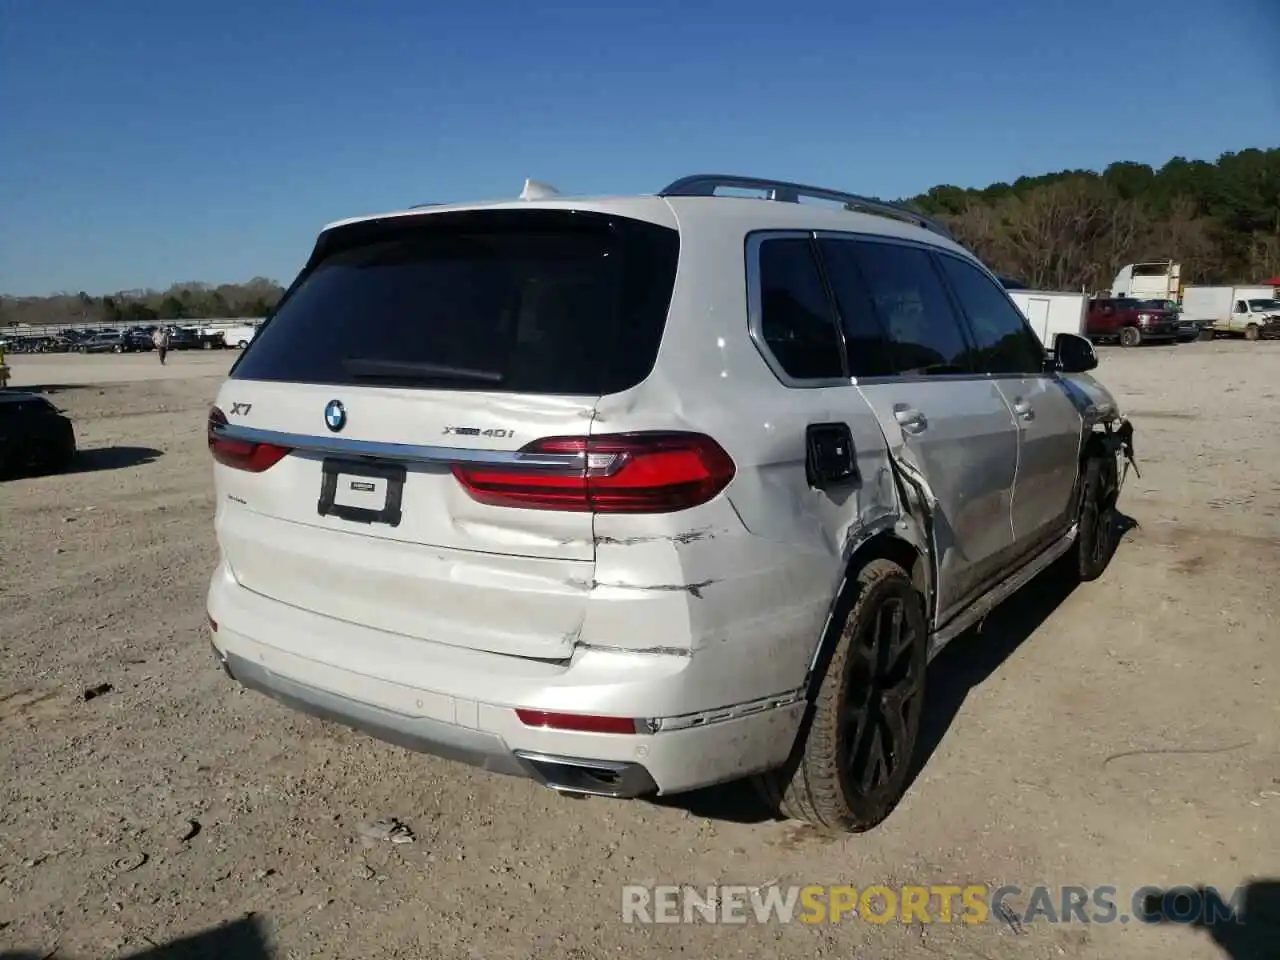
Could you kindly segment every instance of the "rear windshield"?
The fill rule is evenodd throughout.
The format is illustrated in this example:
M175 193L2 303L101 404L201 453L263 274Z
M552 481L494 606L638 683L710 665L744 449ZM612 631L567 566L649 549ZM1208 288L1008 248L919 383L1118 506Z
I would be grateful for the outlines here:
M41 397L23 397L19 399L0 398L0 418L7 419L15 419L24 416L47 414L54 412L54 408L50 402Z
M668 228L602 214L546 210L443 213L363 223L336 229L234 367L234 379L354 385L383 385L537 393L598 395L628 389L646 378L653 367L665 324L678 258L678 233Z

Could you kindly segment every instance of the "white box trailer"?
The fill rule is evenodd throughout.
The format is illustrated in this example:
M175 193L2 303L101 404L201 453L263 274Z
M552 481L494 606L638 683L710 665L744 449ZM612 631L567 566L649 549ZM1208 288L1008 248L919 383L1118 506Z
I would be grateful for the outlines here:
M1210 329L1216 334L1243 335L1250 339L1280 335L1280 302L1276 301L1274 288L1268 286L1253 285L1249 286L1189 286L1184 289L1182 308L1184 318L1199 325L1203 329Z
M1027 319L1044 346L1051 349L1057 333L1068 333L1085 336L1089 297L1084 293L1061 291L1018 290L1007 290L1010 297Z

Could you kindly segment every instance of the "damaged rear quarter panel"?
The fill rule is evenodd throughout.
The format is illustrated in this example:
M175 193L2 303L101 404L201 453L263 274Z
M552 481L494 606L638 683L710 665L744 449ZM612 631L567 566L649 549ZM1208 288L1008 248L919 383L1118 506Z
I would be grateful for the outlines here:
M709 709L798 689L804 682L850 553L868 534L893 526L900 508L883 438L868 412L857 443L859 479L847 489L830 493L809 488L805 476L804 422L836 419L839 410L796 411L779 423L778 405L738 396L705 410L682 407L680 420L656 425L646 418L642 428L694 430L714 436L735 460L736 476L727 491L705 506L663 515L595 515L596 564L586 614L577 642L582 646L666 654L685 651L697 669L699 701L688 709ZM602 433L641 428L630 413L631 397L604 398L595 429ZM861 400L852 388L844 394L853 405Z
M684 429L712 436L733 458L737 474L725 492L703 507L657 516L595 515L595 571L578 644L633 651L687 650L696 688L687 709L710 709L796 690L803 685L850 554L868 532L890 526L900 513L895 480L879 424L852 383L807 390L785 387L766 364L750 335L744 231L758 228L758 208L705 204L680 207L682 247L666 330L652 374L636 388L598 400L592 433ZM858 462L856 481L825 491L811 489L805 475L807 425L842 421L850 427Z

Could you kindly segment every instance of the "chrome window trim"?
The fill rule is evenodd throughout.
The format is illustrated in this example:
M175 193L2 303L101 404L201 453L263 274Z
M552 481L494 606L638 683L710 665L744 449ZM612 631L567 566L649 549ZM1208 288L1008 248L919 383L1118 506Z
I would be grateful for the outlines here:
M813 230L795 229L767 229L748 233L746 239L746 272L748 320L748 332L755 348L771 371L783 386L795 389L814 389L852 386L851 379L844 376L831 378L799 379L788 374L771 351L763 334L763 311L760 278L760 248L766 241L783 239L813 241L815 234ZM831 318L838 341L843 336L833 314ZM815 263L821 271L821 266L815 259Z
M332 455L427 464L464 464L510 466L548 469L581 468L584 460L580 454L473 449L360 440L342 437L299 434L254 428L233 424L211 425L210 430L217 437L251 443L260 443L286 447L293 451L323 455Z

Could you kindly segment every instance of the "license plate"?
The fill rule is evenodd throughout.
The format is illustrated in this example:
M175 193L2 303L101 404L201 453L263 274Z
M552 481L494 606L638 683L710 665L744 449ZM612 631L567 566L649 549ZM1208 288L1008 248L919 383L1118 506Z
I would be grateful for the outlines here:
M320 516L332 516L352 522L398 526L402 518L401 507L406 471L403 466L327 458L322 463L322 483L317 508Z

